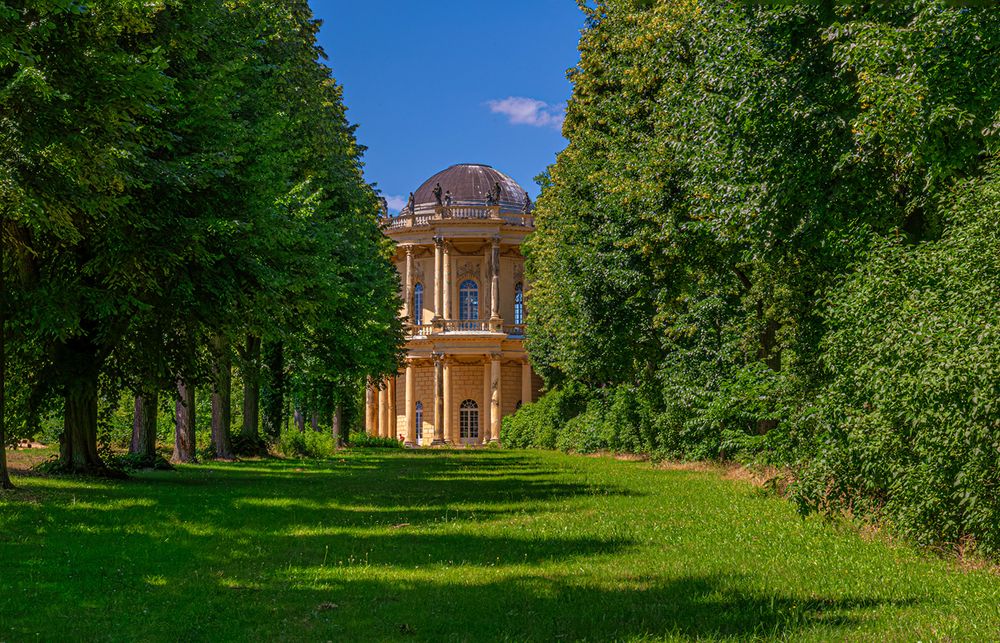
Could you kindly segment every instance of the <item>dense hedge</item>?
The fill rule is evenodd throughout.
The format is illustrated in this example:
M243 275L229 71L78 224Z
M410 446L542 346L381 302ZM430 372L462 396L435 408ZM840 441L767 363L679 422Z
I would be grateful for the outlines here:
M662 458L735 459L789 467L797 479L791 491L803 510L842 511L879 519L919 542L957 544L1000 555L1000 244L998 240L1000 135L1000 6L959 7L941 0L882 3L760 3L598 1L581 5L587 16L563 132L570 143L544 176L535 214L536 231L523 244L530 290L528 347L533 365L553 392L505 422L504 439L513 444L581 451L643 451Z

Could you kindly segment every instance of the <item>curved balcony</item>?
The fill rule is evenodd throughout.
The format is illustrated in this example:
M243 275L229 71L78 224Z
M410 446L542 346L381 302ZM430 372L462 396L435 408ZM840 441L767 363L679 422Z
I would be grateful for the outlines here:
M533 213L521 213L513 212L502 206L489 206L478 204L456 203L448 206L418 206L415 212L405 210L396 217L383 217L380 223L384 230L393 231L431 226L442 221L453 220L470 220L501 221L506 225L533 228Z
M443 335L469 334L473 335L484 334L503 334L512 339L523 339L525 335L525 324L504 325L500 322L488 320L440 320L435 323L415 325L408 325L410 338L427 337Z

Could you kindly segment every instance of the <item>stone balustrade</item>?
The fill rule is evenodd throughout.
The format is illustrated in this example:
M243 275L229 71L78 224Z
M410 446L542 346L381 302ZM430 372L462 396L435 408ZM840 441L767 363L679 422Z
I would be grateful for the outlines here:
M507 211L501 206L487 206L471 204L454 204L450 206L417 207L416 212L405 211L396 217L385 217L381 219L381 225L384 230L392 231L429 226L444 220L486 220L503 221L506 225L533 228L534 216L530 213L518 213Z

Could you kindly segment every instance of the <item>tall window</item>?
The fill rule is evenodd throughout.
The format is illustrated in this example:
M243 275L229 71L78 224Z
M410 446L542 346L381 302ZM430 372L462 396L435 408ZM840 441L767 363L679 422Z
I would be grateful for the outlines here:
M478 287L475 281L467 280L461 283L459 293L459 317L460 321L473 321L479 319L478 291Z
M524 302L523 283L517 283L515 287L514 306L514 324L519 325L524 324Z
M479 435L479 413L478 406L474 400L465 400L460 407L460 438L465 439L478 439Z
M423 299L423 288L422 284L418 283L414 286L413 301L413 305L414 309L413 314L414 325L422 325Z
M415 414L416 436L418 441L423 439L423 406L421 401L417 401L415 407Z

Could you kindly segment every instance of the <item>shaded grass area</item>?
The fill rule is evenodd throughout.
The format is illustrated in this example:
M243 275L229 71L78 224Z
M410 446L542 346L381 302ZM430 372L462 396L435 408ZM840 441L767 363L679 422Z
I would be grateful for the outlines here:
M852 530L814 518L799 519L789 504L708 472L654 470L647 464L546 453L493 451L347 453L331 462L267 461L181 467L177 472L147 472L125 482L20 476L20 491L0 497L0 641L72 639L103 640L491 640L820 639L993 639L1000 636L1000 577L984 572L964 573L904 546L863 540Z

